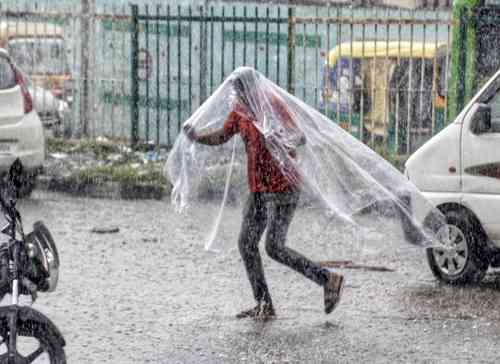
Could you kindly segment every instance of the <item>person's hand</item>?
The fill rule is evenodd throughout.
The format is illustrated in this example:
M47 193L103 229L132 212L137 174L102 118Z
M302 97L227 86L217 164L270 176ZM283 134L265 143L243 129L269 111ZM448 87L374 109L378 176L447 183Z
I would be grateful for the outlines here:
M196 142L198 138L198 136L195 129L192 125L187 124L183 126L183 130L186 135L190 141Z

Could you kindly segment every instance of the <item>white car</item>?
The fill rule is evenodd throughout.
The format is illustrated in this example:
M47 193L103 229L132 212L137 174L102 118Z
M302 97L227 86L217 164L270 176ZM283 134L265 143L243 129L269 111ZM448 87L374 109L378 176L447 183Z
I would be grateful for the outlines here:
M407 161L405 174L419 189L429 201L445 215L447 222L445 234L446 240L445 246L428 250L427 255L432 272L439 279L450 284L461 284L481 281L489 267L500 267L500 71L498 71L474 97L454 121L415 152ZM428 212L417 206L412 206L413 214L424 221ZM411 231L406 231L407 235L411 235Z
M26 81L21 73L15 66L5 50L0 49L0 175L4 175L16 159L20 159L25 171L25 183L20 195L26 196L33 190L37 176L42 169L45 156L45 138L42 124L33 106L33 101L29 92Z
M70 115L70 109L68 103L54 96L51 91L39 86L35 86L28 80L28 90L32 98L34 107L38 114L42 122L43 126L47 129L61 129L64 122L68 120Z

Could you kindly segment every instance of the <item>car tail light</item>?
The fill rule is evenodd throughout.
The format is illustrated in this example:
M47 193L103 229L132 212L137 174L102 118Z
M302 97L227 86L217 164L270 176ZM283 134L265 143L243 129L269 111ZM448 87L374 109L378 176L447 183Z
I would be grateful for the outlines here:
M13 67L14 69L16 79L16 83L20 86L22 95L23 95L24 105L24 109L25 115L33 110L33 101L31 96L28 90L26 81L24 77L17 67Z

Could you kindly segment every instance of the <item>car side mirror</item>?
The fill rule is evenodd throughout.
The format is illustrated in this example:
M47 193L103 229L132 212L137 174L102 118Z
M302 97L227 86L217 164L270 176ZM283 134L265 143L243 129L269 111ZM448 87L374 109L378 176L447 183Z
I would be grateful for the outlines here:
M471 126L473 134L481 134L490 131L491 127L491 107L485 104L478 104L478 107L473 117Z

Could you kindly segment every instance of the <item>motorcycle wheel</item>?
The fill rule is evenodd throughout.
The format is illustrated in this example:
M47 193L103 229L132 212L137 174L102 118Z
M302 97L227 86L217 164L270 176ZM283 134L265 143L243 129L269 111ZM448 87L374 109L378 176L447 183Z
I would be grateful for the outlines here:
M66 356L63 348L58 340L51 335L41 323L29 320L25 321L18 320L18 324L17 345L14 362L16 364L25 364L30 363L39 364L66 364ZM0 330L0 364L9 364L9 355L8 350L9 334L8 327L2 327Z

